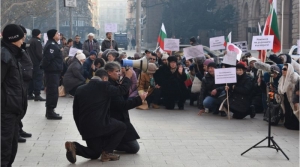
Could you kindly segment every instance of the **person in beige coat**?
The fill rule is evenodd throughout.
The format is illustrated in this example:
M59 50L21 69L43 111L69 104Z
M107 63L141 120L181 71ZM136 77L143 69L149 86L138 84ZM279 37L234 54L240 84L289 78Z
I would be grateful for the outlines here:
M280 79L279 80L278 91L279 95L276 95L276 101L281 104L281 106L285 115L285 119L284 126L289 129L298 130L299 130L299 111L297 111L294 104L293 103L293 94L295 89L295 85L298 81L299 80L299 76L294 70L293 66L290 64L284 64L283 68L282 69L282 75Z

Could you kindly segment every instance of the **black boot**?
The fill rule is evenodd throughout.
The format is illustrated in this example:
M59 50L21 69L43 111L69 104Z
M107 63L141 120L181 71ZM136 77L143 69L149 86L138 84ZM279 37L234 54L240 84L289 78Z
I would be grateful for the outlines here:
M26 138L27 137L31 137L33 135L24 131L23 130L22 128L19 132L19 135L22 137Z
M254 118L256 114L255 107L256 106L252 105L250 107L251 112L250 110L250 117L253 118Z
M43 98L39 95L35 95L34 100L35 101L45 101L47 100Z
M25 143L26 141L27 140L19 135L18 139L18 143Z
M34 100L35 97L31 94L32 95L29 95L27 96L27 100Z
M60 115L54 112L54 109L47 109L46 112L46 118L50 120L61 120L62 118Z

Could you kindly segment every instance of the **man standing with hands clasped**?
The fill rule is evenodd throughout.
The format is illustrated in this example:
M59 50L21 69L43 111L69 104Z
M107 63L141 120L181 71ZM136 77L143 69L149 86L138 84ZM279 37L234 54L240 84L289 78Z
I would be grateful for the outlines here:
M55 120L59 120L63 118L53 111L56 108L58 100L58 90L60 78L61 73L63 69L63 64L62 51L61 51L57 42L60 38L59 34L56 29L52 29L47 32L48 40L44 48L42 64L42 68L44 69L46 84L46 118L48 119Z
M106 37L102 43L101 47L101 51L103 52L108 49L116 49L114 50L118 51L118 46L116 41L112 39L112 34L111 32L107 32L106 35Z
M112 153L113 151L119 144L126 131L126 125L122 122L110 117L110 113L109 109L112 96L121 96L128 93L130 86L130 79L133 73L131 69L126 72L123 82L119 86L115 86L108 82L108 76L112 75L116 77L120 77L120 69L118 64L114 63L107 63L105 67L109 66L110 72L103 69L97 70L94 77L90 81L89 83L78 88L74 97L73 108L73 116L77 127L83 139L87 142L87 147L83 146L76 142L66 142L65 147L67 151L66 156L69 162L74 163L76 162L76 155L91 159L97 159L101 156L101 160L102 162L119 160L120 156ZM140 96L141 100L146 99L147 93Z

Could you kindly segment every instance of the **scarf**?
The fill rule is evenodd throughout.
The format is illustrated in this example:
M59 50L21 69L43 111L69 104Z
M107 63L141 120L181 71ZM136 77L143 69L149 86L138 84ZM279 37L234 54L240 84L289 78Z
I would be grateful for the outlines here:
M279 81L278 90L279 94L283 94L287 92L290 84L291 84L290 80L293 79L290 77L293 77L294 69L292 65L290 64L288 64L288 68L286 76L284 76L282 75Z

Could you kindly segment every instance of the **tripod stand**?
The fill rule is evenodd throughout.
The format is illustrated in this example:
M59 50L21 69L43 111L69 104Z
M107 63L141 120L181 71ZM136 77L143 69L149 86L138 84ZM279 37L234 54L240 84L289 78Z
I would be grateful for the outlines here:
M269 148L276 149L277 153L278 151L278 150L282 152L285 157L286 157L288 161L289 160L288 156L287 156L275 141L271 135L271 112L270 107L269 107L271 102L269 93L268 93L269 91L269 90L267 91L268 95L268 108L267 112L269 112L268 125L268 136L250 148L241 154L241 156L248 152L249 151L254 148ZM266 140L268 140L268 145L266 146L257 146L261 143L265 141ZM272 84L273 82L273 78L271 74L270 79L270 83ZM272 146L271 144L272 141Z

